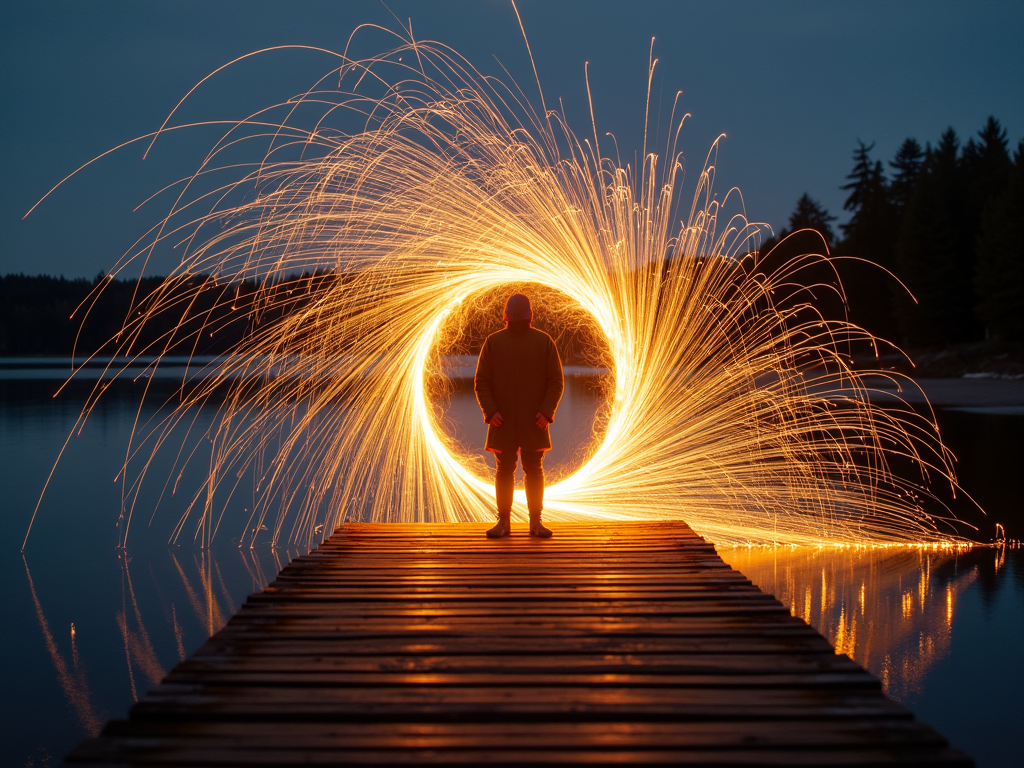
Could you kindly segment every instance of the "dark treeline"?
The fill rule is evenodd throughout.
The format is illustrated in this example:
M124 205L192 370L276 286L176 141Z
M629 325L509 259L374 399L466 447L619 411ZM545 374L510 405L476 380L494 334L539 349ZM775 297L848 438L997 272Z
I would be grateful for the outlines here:
M230 352L251 333L267 329L337 281L348 282L353 276L325 272L297 276L259 287L252 281L223 282L204 275L177 279L172 284L162 277L150 277L140 280L111 280L99 274L95 280L16 275L0 276L0 356L67 356L74 350L80 357L100 352L102 358L120 349L115 338L124 328L139 331L130 348L132 354L162 354L167 349L176 354L216 355ZM502 328L502 308L510 290L524 290L532 297L538 319L537 326L552 335L566 363L611 366L609 348L587 311L549 287L510 283L487 291L466 302L443 330L438 347L439 354L478 354L486 335ZM142 312L148 313L144 323L133 329Z
M873 266L842 258L836 264L848 297L849 318L876 334L912 346L938 346L986 340L1005 342L1024 342L1024 241L1020 229L1024 211L1024 141L1010 154L1004 129L991 117L978 134L962 144L952 128L945 130L935 146L907 138L887 165L871 156L873 146L859 142L853 153L853 167L842 189L848 192L844 207L852 216L837 235L832 228L836 218L808 195L801 196L786 228L763 244L762 251L774 263L805 253L820 252L823 237L834 256L867 259L894 273L916 297L917 304L895 280ZM817 230L821 238L805 231L781 243L788 234L805 229Z
M204 275L177 278L170 284L165 277L146 277L139 280L116 280L99 275L95 280L15 274L0 277L0 355L13 356L47 355L64 356L75 350L77 355L108 354L118 350L132 354L152 354L165 353L209 355L223 354L236 347L247 334L268 327L307 302L310 295L322 289L324 282L340 279L330 274L299 275L273 284L261 297L266 300L278 294L267 311L254 303L258 287L254 281L226 282ZM128 349L123 349L115 337L126 327L133 331L132 321L140 318L142 312L148 315Z

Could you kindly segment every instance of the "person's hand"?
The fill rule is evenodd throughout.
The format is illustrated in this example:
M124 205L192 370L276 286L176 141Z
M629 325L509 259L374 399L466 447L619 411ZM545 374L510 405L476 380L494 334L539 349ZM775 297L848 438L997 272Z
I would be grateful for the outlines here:
M538 429L547 429L548 425L551 423L545 415L540 412L536 412L536 425Z
M500 427L503 423L503 419L500 412L495 412L486 423L496 428Z

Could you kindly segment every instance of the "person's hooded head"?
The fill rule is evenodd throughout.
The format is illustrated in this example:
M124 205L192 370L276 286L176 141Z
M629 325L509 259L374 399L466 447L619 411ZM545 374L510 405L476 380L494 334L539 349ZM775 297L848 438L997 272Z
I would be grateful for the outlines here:
M529 298L525 295L519 293L515 293L509 296L504 309L504 320L509 323L522 323L529 324L533 318L533 311Z

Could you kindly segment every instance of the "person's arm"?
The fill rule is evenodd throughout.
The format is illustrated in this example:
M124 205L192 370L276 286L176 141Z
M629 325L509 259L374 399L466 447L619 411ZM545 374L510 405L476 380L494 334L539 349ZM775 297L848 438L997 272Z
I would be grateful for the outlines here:
M549 423L553 423L556 410L564 390L564 381L561 361L554 343L549 339L546 360L546 385L545 394L541 404L540 413Z
M497 407L493 397L492 384L493 377L490 344L486 339L478 358L474 379L474 389L479 406L482 412L485 423L490 423L493 416L498 415L498 422L495 426L500 426L500 416L497 412Z

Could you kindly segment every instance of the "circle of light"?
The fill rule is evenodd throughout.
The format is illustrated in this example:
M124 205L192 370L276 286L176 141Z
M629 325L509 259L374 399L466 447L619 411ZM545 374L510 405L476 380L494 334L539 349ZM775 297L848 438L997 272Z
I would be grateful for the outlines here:
M425 441L442 468L462 483L483 495L494 492L493 481L486 480L473 472L451 452L448 445L438 434L438 428L427 400L427 362L437 334L449 314L465 300L465 295L460 295L450 302L427 327L415 347L415 361L412 367L415 417ZM545 488L545 503L549 509L595 517L594 513L573 500L586 487L588 479L607 465L609 453L613 453L614 442L620 430L619 412L627 405L617 396L613 403L606 431L597 449L572 474ZM631 368L623 358L626 347L614 326L600 325L601 329L609 343L615 379L614 392L621 392L620 375ZM594 305L594 297L569 292L564 284L558 288L583 306ZM513 500L521 506L526 504L525 491L516 488ZM591 309L591 316L600 316ZM615 515L601 517L620 517Z

